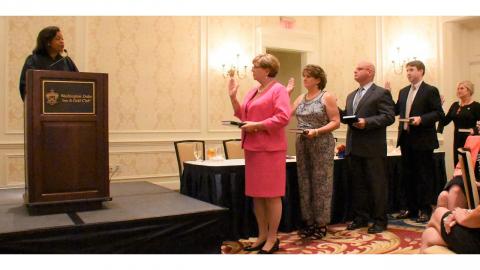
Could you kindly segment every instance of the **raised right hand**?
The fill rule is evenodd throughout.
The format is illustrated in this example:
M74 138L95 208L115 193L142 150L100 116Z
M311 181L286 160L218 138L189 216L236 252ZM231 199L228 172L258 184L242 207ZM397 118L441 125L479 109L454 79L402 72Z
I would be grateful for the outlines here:
M288 94L291 95L292 91L293 92L295 85L295 81L293 77L292 76L289 80L287 85L286 88Z
M386 89L389 91L391 91L391 85L390 81L386 81L384 87Z
M228 85L228 89L229 95L231 98L236 97L237 92L238 92L239 85L237 81L233 78L230 78Z

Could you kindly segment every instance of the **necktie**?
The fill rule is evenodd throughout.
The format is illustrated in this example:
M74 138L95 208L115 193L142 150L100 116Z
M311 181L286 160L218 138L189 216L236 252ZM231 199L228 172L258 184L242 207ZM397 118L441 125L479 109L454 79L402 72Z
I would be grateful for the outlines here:
M364 89L363 87L359 89L358 90L355 96L353 104L353 113L356 113L357 107L360 101L363 96Z
M416 89L414 85L413 84L408 94L407 100L406 103L406 108L405 117L407 120L410 116L411 106L413 102L414 98L414 96ZM407 122L405 123L404 124L404 130L407 130L409 126L409 123Z

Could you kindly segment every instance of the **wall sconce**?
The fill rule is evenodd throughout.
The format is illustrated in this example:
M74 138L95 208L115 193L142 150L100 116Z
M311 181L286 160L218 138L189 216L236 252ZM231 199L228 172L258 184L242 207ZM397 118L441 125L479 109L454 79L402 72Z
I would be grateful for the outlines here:
M222 74L224 78L231 78L235 77L235 75L240 79L242 79L246 77L247 72L247 68L246 64L243 68L243 71L240 70L239 61L240 55L238 54L236 55L237 61L236 65L234 65L232 64L228 70L226 70L226 66L224 63L222 66Z
M398 47L396 48L397 52L397 55L396 60L392 60L392 62L394 74L401 75L403 72L404 67L406 63L410 61L410 58L406 58L402 59L400 52L400 47ZM416 60L416 56L411 59Z

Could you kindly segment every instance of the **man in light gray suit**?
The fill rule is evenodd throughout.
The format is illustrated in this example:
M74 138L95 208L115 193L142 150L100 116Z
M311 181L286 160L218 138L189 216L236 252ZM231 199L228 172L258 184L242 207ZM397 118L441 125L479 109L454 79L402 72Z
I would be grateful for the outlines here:
M368 226L369 219L373 219L373 225L368 229L368 233L379 233L387 229L387 182L385 168L385 159L387 154L386 133L386 127L394 123L395 119L394 101L389 91L374 84L375 66L369 62L363 61L357 64L354 73L354 78L359 84L359 88L350 93L347 97L345 111L341 110L342 122L349 123L342 117L356 115L359 121L348 125L345 154L352 178L353 211L354 217L353 221L346 229L351 230Z

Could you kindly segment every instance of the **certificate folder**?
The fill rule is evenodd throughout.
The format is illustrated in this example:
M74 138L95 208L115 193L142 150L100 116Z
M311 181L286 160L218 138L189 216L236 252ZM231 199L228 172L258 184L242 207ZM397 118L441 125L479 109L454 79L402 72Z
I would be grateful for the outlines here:
M460 128L459 127L458 132L463 133L471 133L472 129L466 129Z
M306 134L308 134L308 130L302 129L289 129L289 132L300 134L308 135Z
M411 118L401 118L400 117L399 122L404 123L412 124L413 123L413 119Z
M359 121L357 116L355 115L352 115L348 116L343 116L342 118L344 122L348 124L352 124L357 122Z
M233 126L241 127L246 124L244 122L230 121L222 121L222 125Z

